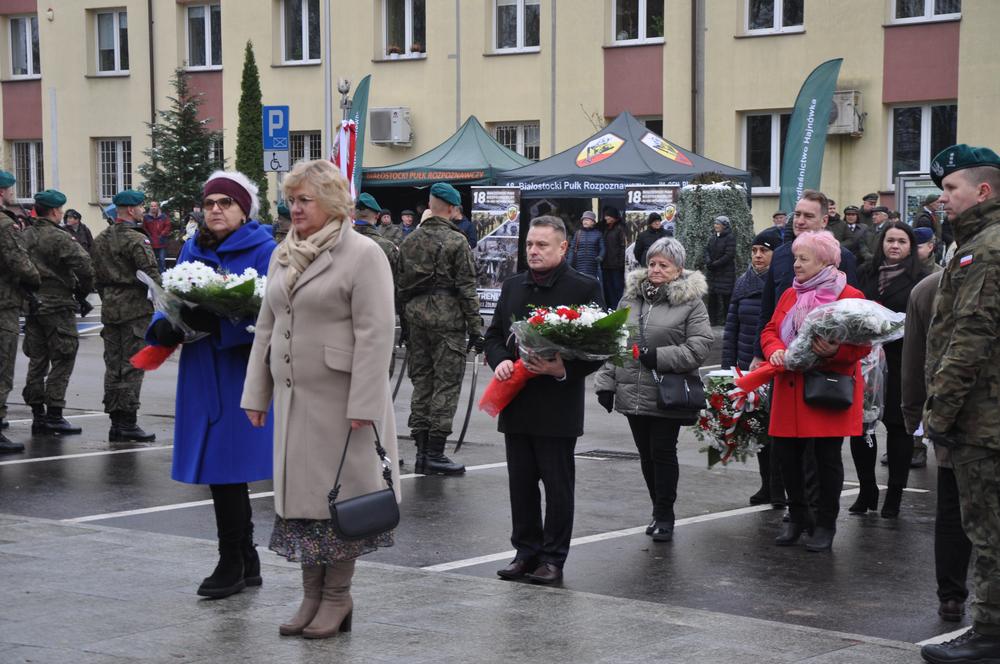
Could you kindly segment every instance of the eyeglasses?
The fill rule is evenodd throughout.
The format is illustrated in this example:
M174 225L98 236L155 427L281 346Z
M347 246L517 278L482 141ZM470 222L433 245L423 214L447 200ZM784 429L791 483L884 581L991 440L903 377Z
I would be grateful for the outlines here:
M218 199L207 199L203 201L203 210L207 212L212 210L214 206L218 206L220 210L227 210L235 201L230 197L223 197Z

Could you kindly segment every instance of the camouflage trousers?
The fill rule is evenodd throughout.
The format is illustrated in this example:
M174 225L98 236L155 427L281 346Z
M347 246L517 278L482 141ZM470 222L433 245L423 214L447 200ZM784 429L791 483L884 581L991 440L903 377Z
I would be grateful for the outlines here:
M68 309L60 312L34 315L26 318L23 352L29 359L28 371L22 395L26 404L61 408L65 406L65 396L74 366L79 343L75 313Z
M19 312L16 308L0 309L0 419L5 418L7 413L7 398L13 387L19 329Z
M144 337L150 318L146 317L123 323L105 324L101 333L104 344L105 375L104 380L104 409L106 413L123 412L134 413L138 411L140 393L144 372L131 365L130 358L145 346Z
M409 376L413 385L410 414L408 424L412 431L427 431L432 436L446 438L452 431L453 420L457 409L466 361L466 335L460 331L440 331L410 324L409 333Z
M972 608L972 616L977 632L1000 637L1000 550L996 547L1000 539L1000 451L974 446L960 446L951 450L951 458L959 490L962 521L965 532L972 544L974 552L973 576L975 599Z

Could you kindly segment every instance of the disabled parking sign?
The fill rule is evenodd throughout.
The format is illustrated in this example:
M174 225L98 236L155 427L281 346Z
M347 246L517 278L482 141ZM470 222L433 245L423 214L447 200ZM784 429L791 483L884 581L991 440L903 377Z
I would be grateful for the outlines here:
M289 141L289 133L290 121L289 106L262 106L262 128L264 167L265 172L284 172L290 169Z

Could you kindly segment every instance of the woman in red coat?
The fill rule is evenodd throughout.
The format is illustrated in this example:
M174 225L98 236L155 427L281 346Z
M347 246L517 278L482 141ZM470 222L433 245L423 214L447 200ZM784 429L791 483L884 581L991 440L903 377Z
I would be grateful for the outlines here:
M816 369L855 376L854 401L848 410L836 410L806 404L803 395L804 374L789 371L779 374L774 380L769 431L786 486L790 516L775 541L778 546L791 546L806 530L811 536L805 547L811 551L825 551L831 548L835 530L844 475L841 448L844 436L858 436L862 430L863 390L860 361L870 350L869 346L840 345L816 338L811 347L816 354L827 359ZM840 263L840 245L829 231L800 233L792 245L795 278L793 284L780 298L773 315L761 333L761 348L772 365L783 368L785 350L795 336L808 312L823 304L846 298L864 298L862 292L846 284L846 276L837 269ZM805 498L802 460L807 441L814 440L820 494L815 519Z

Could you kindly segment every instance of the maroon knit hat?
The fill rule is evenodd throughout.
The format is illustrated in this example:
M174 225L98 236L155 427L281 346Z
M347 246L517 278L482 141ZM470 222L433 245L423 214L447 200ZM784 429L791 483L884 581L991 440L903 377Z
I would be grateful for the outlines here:
M252 198L250 192L233 179L222 175L209 180L205 184L203 188L203 197L207 197L211 194L222 194L231 197L239 206L247 217L249 217L252 203Z

